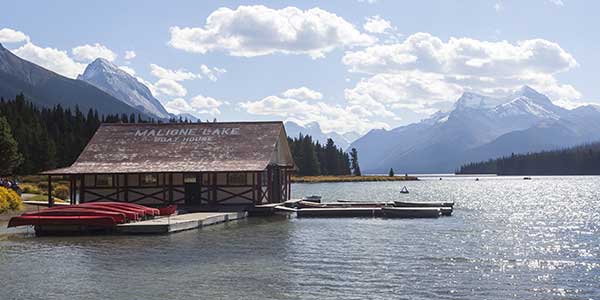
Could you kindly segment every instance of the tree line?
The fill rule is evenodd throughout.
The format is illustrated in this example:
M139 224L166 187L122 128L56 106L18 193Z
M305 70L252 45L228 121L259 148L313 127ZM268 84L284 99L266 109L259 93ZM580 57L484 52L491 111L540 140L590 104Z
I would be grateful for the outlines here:
M360 176L360 168L358 162L358 155L356 149L352 149L351 153L344 152L343 149L337 147L331 138L327 139L326 145L321 145L320 141L314 141L310 135L304 135L300 134L297 138L288 138L288 143L290 147L292 155L297 167L297 175L304 176L331 175L355 175Z
M99 127L101 123L159 123L163 121L146 118L138 114L106 115L99 115L98 111L90 109L86 114L76 107L72 109L58 105L51 108L38 107L26 100L22 94L16 96L14 100L6 100L0 97L0 175L24 175L35 174L45 170L69 166L73 163ZM311 136L300 136L296 138L287 138L294 158L298 168L298 175L360 175L360 169L356 149L352 149L351 153L347 153L335 145L332 139L328 139L325 145L313 141ZM190 121L180 118L173 118L168 121L175 123Z
M137 123L156 122L155 120L146 118L140 115L132 114L99 115L98 111L90 109L87 113L80 111L78 107L71 109L57 105L51 108L38 107L25 99L24 94L16 95L15 100L6 100L0 97L0 160L0 171L1 175L17 174L22 175L34 174L44 170L68 166L73 163L96 131L101 123Z
M487 161L471 163L461 166L457 173L462 174L487 174L510 175L600 175L600 142L596 142L560 150L544 151L535 153L519 154L512 154L508 156L496 159L491 159Z

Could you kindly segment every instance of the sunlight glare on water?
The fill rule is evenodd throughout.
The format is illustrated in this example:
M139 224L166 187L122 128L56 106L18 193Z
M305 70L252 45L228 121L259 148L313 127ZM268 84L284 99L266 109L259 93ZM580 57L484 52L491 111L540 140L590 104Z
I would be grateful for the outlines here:
M252 299L600 299L600 177L535 177L529 181L514 177L484 177L477 181L472 178L435 178L412 182L297 184L293 186L294 196L322 195L326 201L341 199L364 201L412 200L417 201L456 201L454 216L437 219L312 219L258 218L165 236L136 236L50 237L38 238L26 233L0 235L0 273L2 277L2 299L62 299L66 298L139 299L239 298ZM405 184L411 193L404 195L398 192Z

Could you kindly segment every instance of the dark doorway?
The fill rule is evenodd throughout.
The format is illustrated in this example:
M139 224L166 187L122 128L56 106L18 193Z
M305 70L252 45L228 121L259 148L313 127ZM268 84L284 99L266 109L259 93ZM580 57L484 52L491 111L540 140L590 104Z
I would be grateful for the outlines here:
M197 183L185 183L185 204L188 205L199 205L201 204L201 200L200 185Z

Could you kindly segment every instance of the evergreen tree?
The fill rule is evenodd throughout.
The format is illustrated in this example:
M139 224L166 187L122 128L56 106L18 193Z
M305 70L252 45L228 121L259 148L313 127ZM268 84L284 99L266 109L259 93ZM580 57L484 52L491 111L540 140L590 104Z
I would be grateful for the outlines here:
M351 151L350 156L351 154L351 164L354 176L362 176L359 164L358 157L358 153L356 149L357 148L352 148Z
M0 173L4 173L1 175L12 175L14 169L21 163L23 159L21 155L18 151L18 146L17 142L14 138L9 124L7 120L4 116L0 116Z

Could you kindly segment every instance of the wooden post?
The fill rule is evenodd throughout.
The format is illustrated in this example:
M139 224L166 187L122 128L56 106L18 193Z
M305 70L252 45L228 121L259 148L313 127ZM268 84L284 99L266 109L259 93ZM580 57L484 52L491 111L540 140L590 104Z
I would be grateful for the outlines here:
M85 175L83 174L81 175L80 176L80 197L79 201L80 203L84 203L85 201Z
M125 173L124 176L124 183L125 189L124 200L125 202L129 202L129 186L128 181L129 173Z
M257 197L257 204L262 204L263 195L262 186L262 172L256 172L257 180L257 186L256 184L258 194Z
M288 200L291 200L291 190L292 192L291 185L291 175L292 174L288 173Z
M173 174L171 173L169 173L169 203L172 203L174 199L173 196ZM185 181L185 175L182 176L184 176L183 180Z
M52 207L54 204L54 200L52 196L52 179L51 175L48 175L48 207Z
M75 204L76 199L75 195L76 191L76 179L74 175L69 175L70 183L70 188L69 192L70 200L70 204L73 205Z
M213 196L210 202L213 202L210 204L216 204L217 202L217 173L210 173L212 177L212 196Z
M267 201L268 203L272 203L273 199L273 177L272 166L268 166L267 173Z

